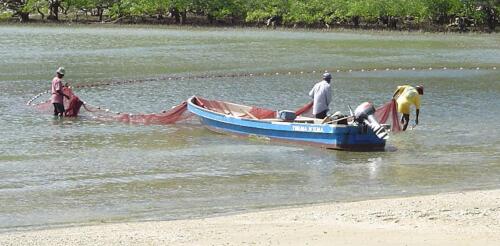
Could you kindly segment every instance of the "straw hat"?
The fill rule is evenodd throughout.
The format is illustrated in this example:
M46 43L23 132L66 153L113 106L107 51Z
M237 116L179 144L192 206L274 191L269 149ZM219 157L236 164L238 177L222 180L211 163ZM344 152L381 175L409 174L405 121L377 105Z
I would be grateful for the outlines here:
M59 67L56 71L56 73L63 75L65 74L65 68L63 67Z

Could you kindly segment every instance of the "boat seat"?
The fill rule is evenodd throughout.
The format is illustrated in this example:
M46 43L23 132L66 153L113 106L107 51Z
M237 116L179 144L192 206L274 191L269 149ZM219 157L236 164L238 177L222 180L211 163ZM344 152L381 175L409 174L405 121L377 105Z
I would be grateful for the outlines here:
M275 122L285 122L284 120L277 118L264 118L266 119L261 119L262 121Z
M294 121L294 122L301 123L319 124L323 121L320 119L318 119L310 117L298 116Z
M277 118L262 119L263 121L274 122L287 122L302 123L317 124L321 124L322 122L322 120L321 119L317 119L315 118L298 116L294 121L285 121L281 119Z

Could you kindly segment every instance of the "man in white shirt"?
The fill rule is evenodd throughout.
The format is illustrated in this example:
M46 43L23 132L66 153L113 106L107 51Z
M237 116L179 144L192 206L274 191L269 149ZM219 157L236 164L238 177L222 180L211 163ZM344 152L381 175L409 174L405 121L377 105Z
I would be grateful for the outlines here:
M323 73L323 80L315 84L309 93L309 94L313 99L313 113L314 117L320 119L324 119L327 115L328 110L329 112L329 105L332 99L331 88L330 84L332 77L330 73Z

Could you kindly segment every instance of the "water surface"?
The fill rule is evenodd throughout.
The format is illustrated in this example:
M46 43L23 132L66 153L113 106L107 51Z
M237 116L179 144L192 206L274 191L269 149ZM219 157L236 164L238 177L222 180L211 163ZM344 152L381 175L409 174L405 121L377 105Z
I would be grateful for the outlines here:
M500 180L500 106L500 73L492 67L500 67L500 37L496 35L474 35L373 32L354 33L348 32L273 31L235 29L177 29L141 27L35 26L0 26L0 230L7 230L104 222L156 220L189 218L282 206L456 191L499 188ZM334 74L332 108L344 112L368 99L378 105L387 101L398 84L425 84L420 125L403 134L392 135L386 152L350 152L326 150L290 144L277 144L255 139L240 138L212 133L194 120L183 124L167 126L139 125L97 121L84 112L81 118L59 120L25 106L27 99L48 88L55 69L62 65L66 67L66 80L76 85L136 79L144 82L78 89L77 93L88 102L122 112L151 113L170 108L192 95L278 109L294 109L308 101L307 92L319 79L322 70L344 70ZM204 76L255 72L258 76L209 78ZM168 76L187 76L184 80L168 80ZM378 71L363 72L359 70L374 68Z

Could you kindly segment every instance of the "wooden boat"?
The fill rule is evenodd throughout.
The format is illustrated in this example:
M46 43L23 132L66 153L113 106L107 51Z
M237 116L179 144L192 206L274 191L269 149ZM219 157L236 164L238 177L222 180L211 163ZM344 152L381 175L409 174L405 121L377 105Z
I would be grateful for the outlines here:
M385 146L386 140L377 136L374 130L367 125L353 120L346 124L335 124L339 121L328 121L302 116L302 112L297 112L297 117L293 120L285 120L276 117L276 111L267 109L248 106L227 102L203 99L199 97L193 96L187 100L187 110L199 117L202 123L212 130L217 132L233 134L244 136L252 136L266 138L273 140L293 142L312 145L330 149L351 150L383 150Z

